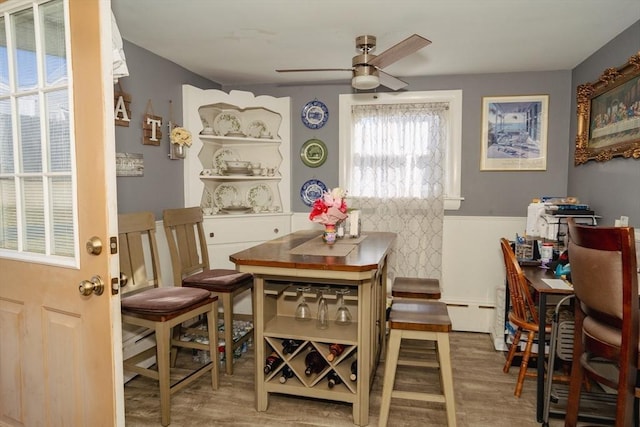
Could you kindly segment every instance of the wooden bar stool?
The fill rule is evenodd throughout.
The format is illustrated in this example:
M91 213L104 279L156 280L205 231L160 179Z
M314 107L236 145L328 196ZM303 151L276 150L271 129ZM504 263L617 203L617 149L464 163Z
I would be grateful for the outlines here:
M397 298L406 298L428 300L439 300L441 297L441 291L439 281L438 279L426 278L402 277L396 277L393 282L392 287L392 297Z
M391 398L397 398L430 402L440 402L445 404L447 416L448 426L456 426L454 395L449 340L449 336L452 326L445 303L434 301L404 301L392 303L389 322L390 328L390 334L387 351L379 422L379 426L386 426L388 420ZM439 368L442 394L394 390L394 384L397 365ZM399 360L400 346L403 339L436 341L438 353L437 362L423 361Z

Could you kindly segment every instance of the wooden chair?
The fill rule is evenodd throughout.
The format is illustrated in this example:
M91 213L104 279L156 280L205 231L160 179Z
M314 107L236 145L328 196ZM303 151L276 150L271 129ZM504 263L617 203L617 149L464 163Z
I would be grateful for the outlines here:
M536 372L528 372L528 366L531 356L535 354L532 348L539 331L539 314L533 300L525 277L518 263L509 241L502 237L500 241L505 264L508 288L510 297L511 308L508 315L508 319L516 328L512 342L502 371L508 373L515 356L522 356L521 364L514 394L516 397L520 397L526 377L536 377ZM524 351L518 351L519 344L523 333L527 334L527 339ZM545 333L551 333L551 323L545 326ZM540 348L544 349L545 343L538 343Z
M439 279L410 277L396 277L393 282L392 287L392 297L397 298L423 299L428 300L439 300L441 297L441 291L439 281Z
M634 229L629 227L601 227L581 226L568 219L569 241L568 247L571 269L571 276L576 298L573 360L580 363L573 363L565 425L573 427L577 422L583 376L617 390L616 414L615 425L619 427L637 425L637 410L634 399L640 396L637 380L639 349L639 327L638 278ZM618 369L602 369L602 362L609 362Z
M392 304L389 321L390 331L385 367L379 422L379 426L386 426L389 415L391 399L396 398L421 401L445 403L448 427L456 427L456 418L452 371L450 355L449 334L452 328L446 304L438 301L403 300ZM398 365L439 369L442 394L411 391L405 391L394 389L396 369ZM399 359L401 343L403 339L414 340L433 341L437 343L437 356L435 362L420 360Z
M170 396L207 373L211 372L211 383L214 390L218 388L219 380L219 365L217 355L218 332L215 322L218 305L217 298L205 290L193 288L171 287L159 287L158 278L159 274L157 245L155 238L155 218L150 212L119 215L120 268L126 284L122 286L121 310L123 323L144 327L155 331L156 346L131 357L124 361L124 369L158 380L160 393L161 422L164 427L170 424ZM171 368L170 353L175 353L175 347L182 347L209 351L212 361L190 371L177 381L171 384L170 372ZM202 315L207 315L209 322L208 343L184 342L172 338L172 329L184 322ZM148 359L156 355L155 369L139 366L140 362ZM148 247L149 259L145 260L145 247Z
M242 273L229 269L211 269L206 241L203 226L203 215L199 207L164 210L163 217L164 227L172 262L174 282L184 287L192 287L206 289L221 298L224 322L225 358L226 374L233 375L233 368L234 350L240 346L253 335L253 330L249 331L240 339L234 342L233 337L233 308L234 298L238 295L248 291L253 301L253 276L248 273Z

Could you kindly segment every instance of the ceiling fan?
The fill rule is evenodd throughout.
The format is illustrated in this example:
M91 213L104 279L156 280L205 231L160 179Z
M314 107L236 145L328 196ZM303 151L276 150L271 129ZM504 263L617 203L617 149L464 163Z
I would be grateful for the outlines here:
M355 41L356 47L360 53L352 58L352 68L331 68L309 69L276 69L277 72L335 71L352 71L352 85L355 89L364 90L369 90L377 87L381 84L393 90L398 90L406 86L407 83L381 70L382 69L430 44L432 42L418 34L413 35L401 41L378 55L370 53L376 48L376 37L369 35L358 36Z

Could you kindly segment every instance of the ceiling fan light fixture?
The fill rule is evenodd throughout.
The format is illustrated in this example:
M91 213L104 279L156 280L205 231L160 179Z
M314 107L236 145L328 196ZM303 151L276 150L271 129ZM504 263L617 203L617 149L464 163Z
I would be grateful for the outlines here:
M360 55L353 58L354 72L352 80L352 87L358 90L370 90L380 86L379 71L374 67L366 64L367 57L376 57L372 55Z
M380 81L378 75L357 75L352 78L352 87L359 90L370 90L375 88L380 85Z

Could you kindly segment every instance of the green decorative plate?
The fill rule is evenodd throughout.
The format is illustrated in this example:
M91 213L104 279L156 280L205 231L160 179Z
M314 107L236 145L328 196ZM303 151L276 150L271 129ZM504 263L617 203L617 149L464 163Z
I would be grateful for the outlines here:
M327 148L325 144L321 140L317 139L310 139L304 143L301 149L300 153L302 162L306 165L310 167L318 167L322 165L326 160L327 156Z

